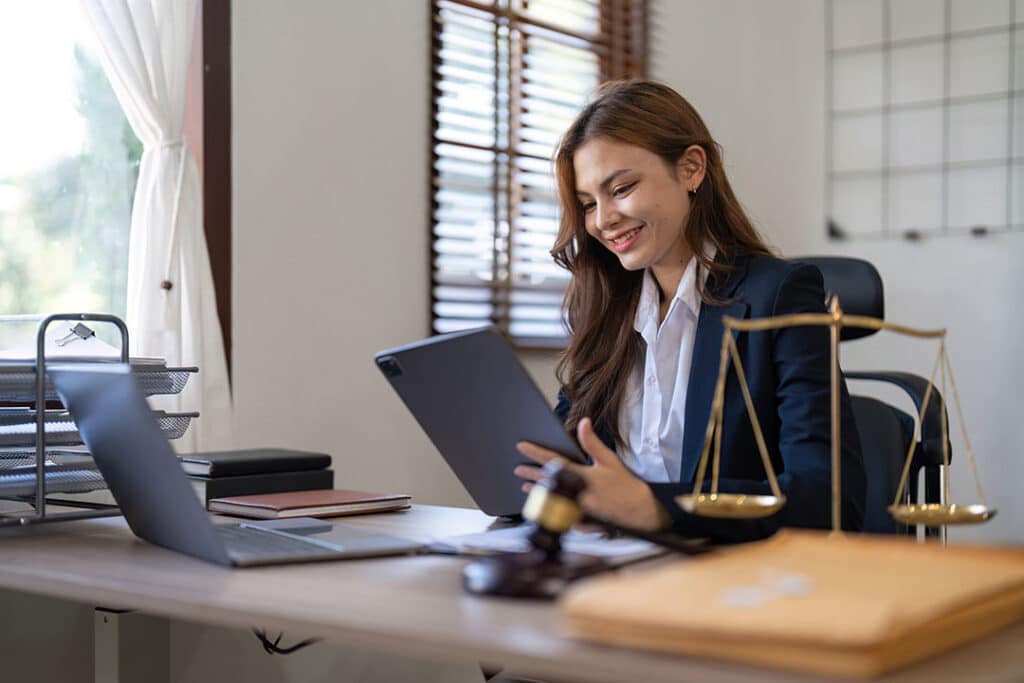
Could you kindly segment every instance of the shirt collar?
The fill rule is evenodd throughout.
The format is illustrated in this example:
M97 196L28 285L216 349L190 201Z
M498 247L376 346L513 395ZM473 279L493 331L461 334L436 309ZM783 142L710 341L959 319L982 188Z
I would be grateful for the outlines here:
M634 329L646 337L643 331L651 325L657 331L660 299L659 286L650 268L646 268L644 274L642 288L635 316ZM678 300L688 307L695 318L699 317L701 299L697 285L697 260L694 255L688 263L672 300ZM713 244L706 243L704 250L709 259L714 260L717 251ZM707 269L701 269L700 275L701 285L705 285L708 275Z

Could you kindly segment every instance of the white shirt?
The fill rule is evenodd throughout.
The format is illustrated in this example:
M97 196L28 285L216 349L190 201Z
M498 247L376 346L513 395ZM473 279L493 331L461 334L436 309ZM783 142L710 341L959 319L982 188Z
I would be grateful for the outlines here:
M620 433L626 436L626 448L620 447L619 457L633 473L648 482L667 482L680 480L687 389L701 302L697 286L697 262L694 256L686 267L664 319L659 326L659 286L650 269L645 271L641 294L633 325L646 343L643 363L635 365L629 380L619 418ZM702 270L702 280L706 280L707 272Z

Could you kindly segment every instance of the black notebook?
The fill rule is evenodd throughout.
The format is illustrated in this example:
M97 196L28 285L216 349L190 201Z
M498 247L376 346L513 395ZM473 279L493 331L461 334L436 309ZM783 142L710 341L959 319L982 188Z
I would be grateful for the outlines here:
M178 455L183 468L187 474L196 476L213 477L277 473L324 469L331 465L331 456L327 454L276 448L264 448L201 453L185 454Z
M334 484L333 469L320 469L275 473L212 477L190 476L188 478L194 490L204 506L211 498L277 493L284 492L326 489L332 489Z

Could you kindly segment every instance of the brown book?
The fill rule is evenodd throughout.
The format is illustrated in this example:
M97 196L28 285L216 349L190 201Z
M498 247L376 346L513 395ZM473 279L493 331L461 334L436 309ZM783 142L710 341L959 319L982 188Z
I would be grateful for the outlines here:
M325 517L400 510L410 506L411 496L404 494L383 494L349 490L322 489L257 495L238 496L210 499L208 509L212 512L261 519L275 519L295 517Z

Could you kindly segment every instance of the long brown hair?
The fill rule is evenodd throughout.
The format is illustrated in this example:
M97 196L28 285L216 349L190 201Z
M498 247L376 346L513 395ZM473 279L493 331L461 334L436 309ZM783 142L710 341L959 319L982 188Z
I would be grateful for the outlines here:
M652 81L613 81L603 85L563 136L554 159L561 212L559 234L551 253L557 263L572 273L564 304L571 334L570 342L558 365L556 374L572 404L565 426L573 431L582 417L590 417L599 433L609 434L620 446L626 442L619 430L618 416L630 374L641 355L643 341L632 325L642 286L643 271L626 271L615 256L585 231L583 209L577 197L573 155L585 143L598 137L641 147L657 155L673 168L689 146L699 145L707 156L705 176L691 202L683 233L684 241L697 260L697 267L708 271L708 285L698 285L701 299L710 306L722 303L714 297L714 289L728 275L736 258L747 254L770 253L734 195L724 171L720 149L695 109L672 88ZM713 261L703 252L705 242L715 246L717 253Z

